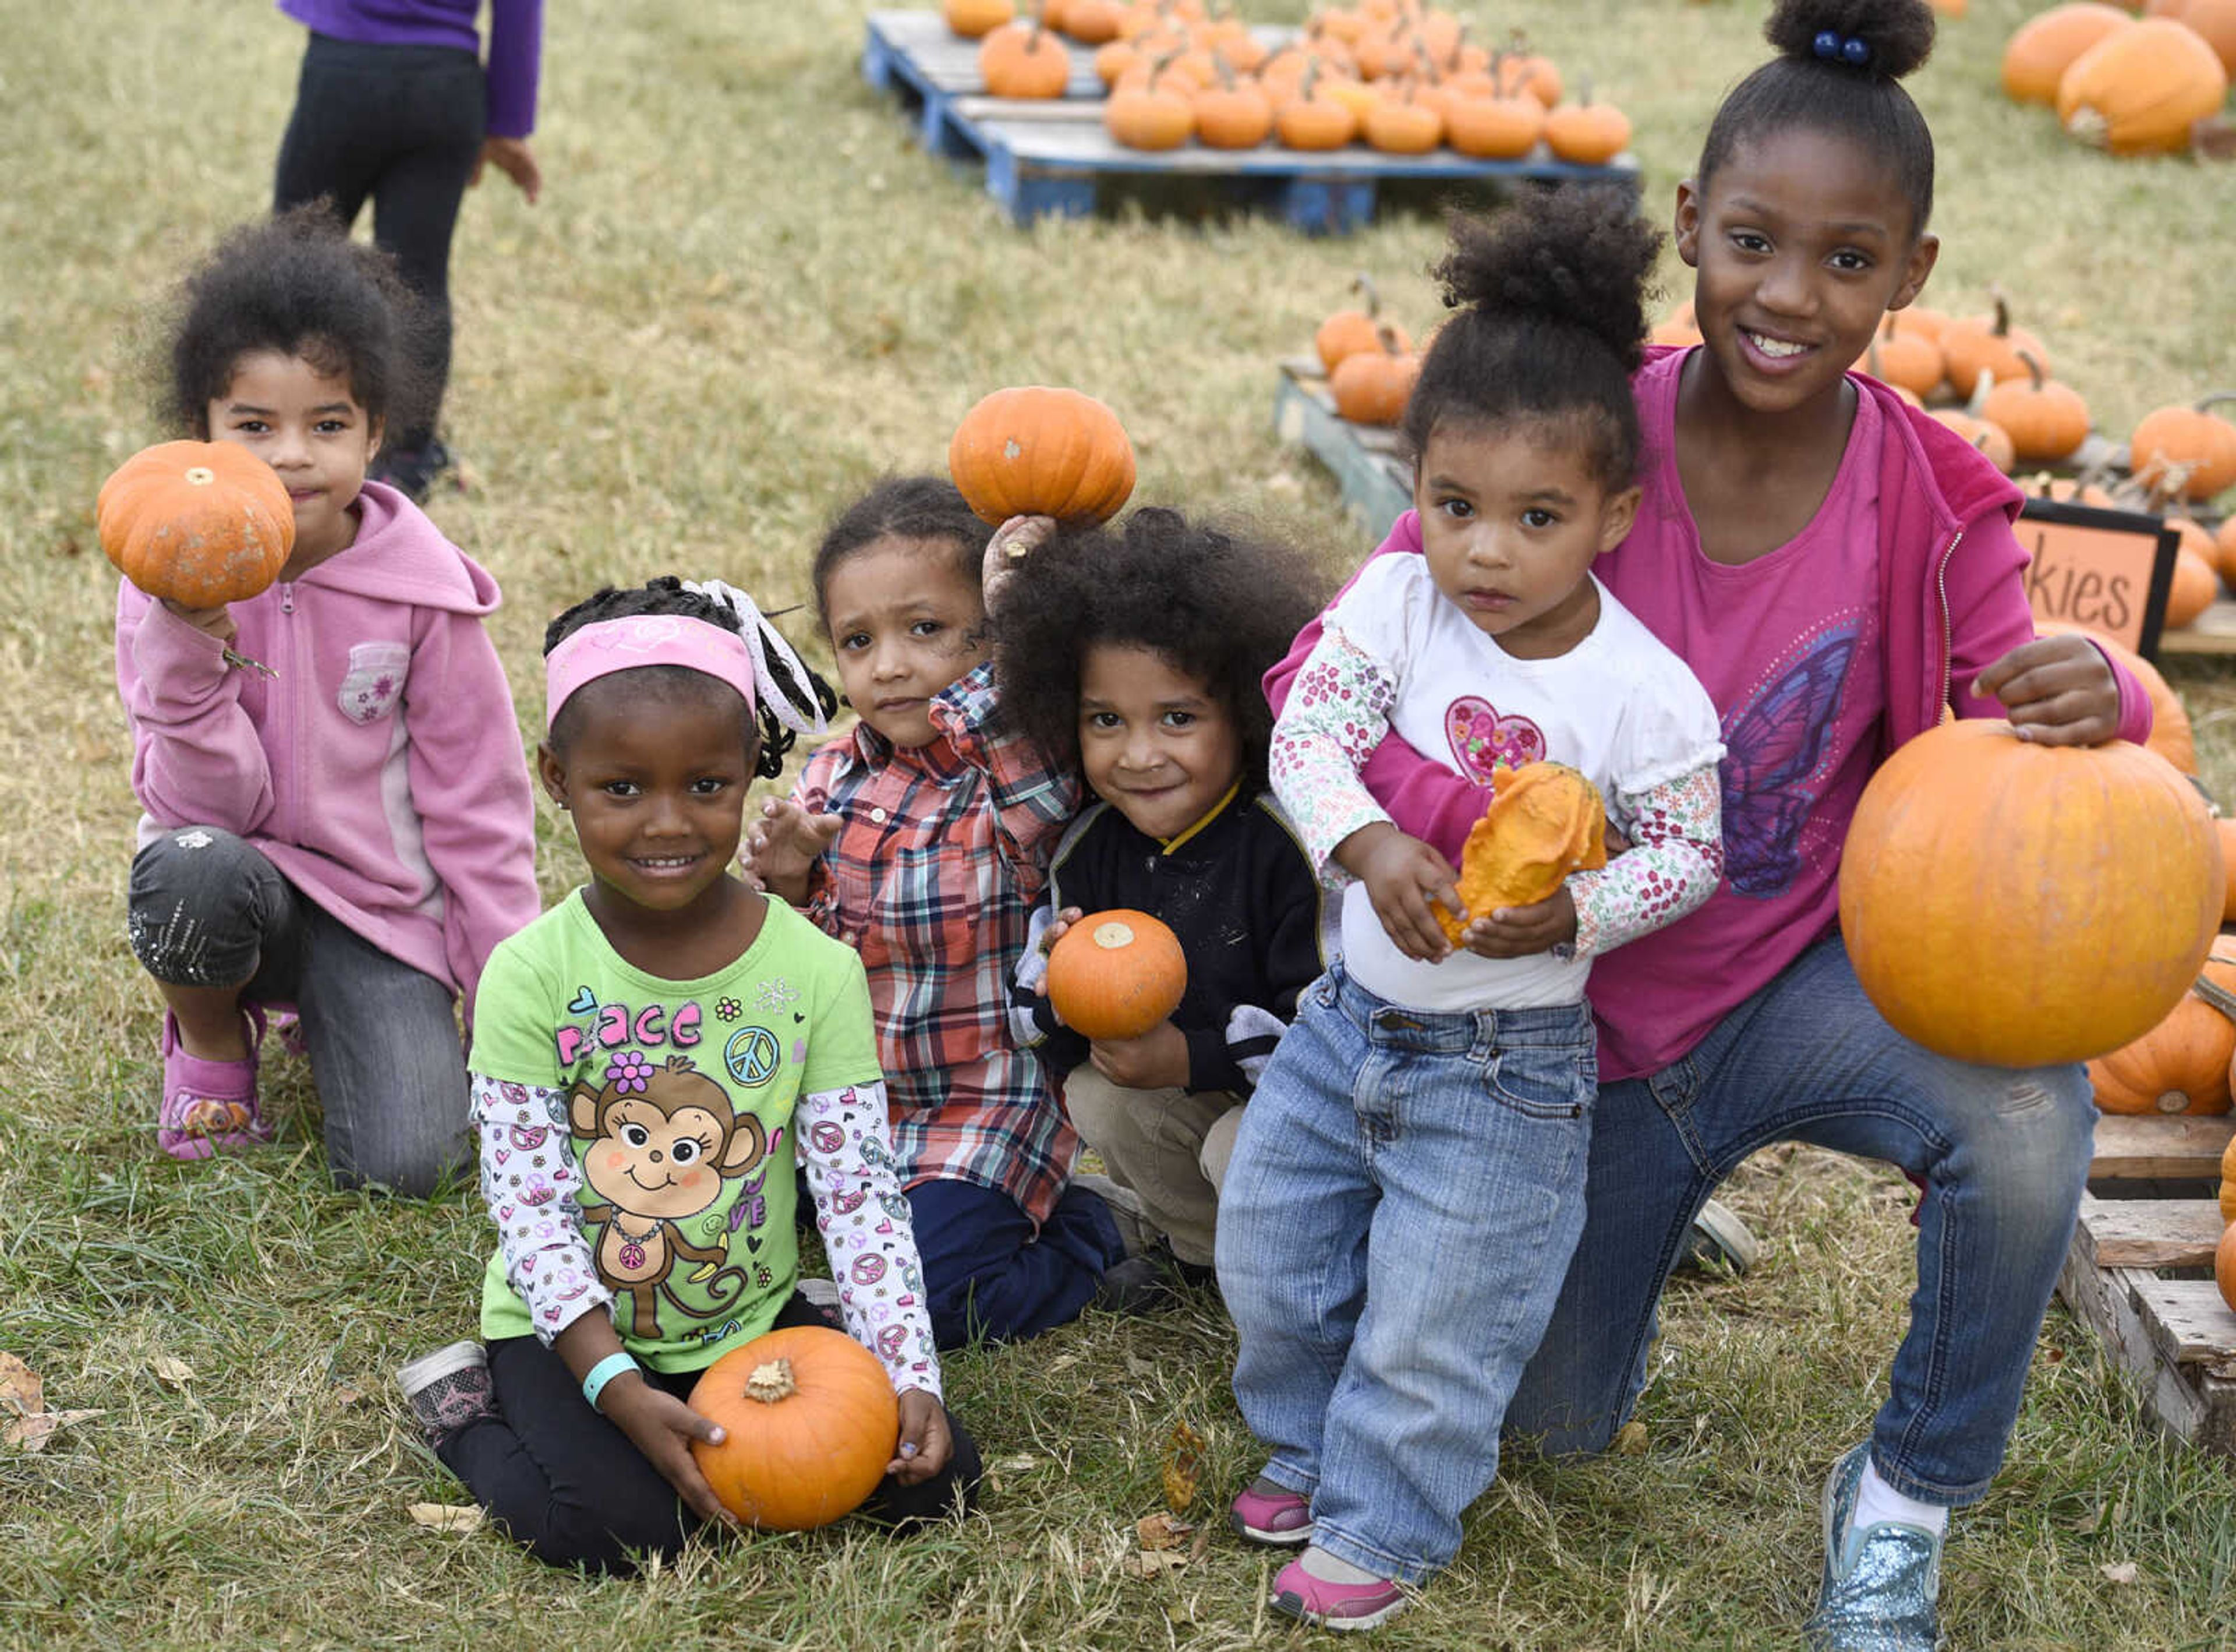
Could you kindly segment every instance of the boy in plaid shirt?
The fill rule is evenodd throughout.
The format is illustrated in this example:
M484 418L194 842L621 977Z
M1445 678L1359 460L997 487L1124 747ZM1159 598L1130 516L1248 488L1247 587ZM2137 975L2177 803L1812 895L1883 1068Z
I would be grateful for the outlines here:
M997 695L987 661L983 563L1001 572L1038 530L1009 530L983 546L983 527L944 478L888 479L836 520L818 551L812 571L819 607L858 727L813 755L787 802L769 801L746 846L750 867L766 886L859 951L869 977L895 1144L915 1222L935 1336L941 1346L1030 1335L1072 1320L1094 1296L1104 1270L1125 1256L1116 1222L1102 1198L1068 1181L1079 1144L1036 1054L1015 1046L1005 1024L1009 977L1025 944L1030 913L1046 883L1048 857L1081 800L1076 777L1049 767L1024 738L990 731Z

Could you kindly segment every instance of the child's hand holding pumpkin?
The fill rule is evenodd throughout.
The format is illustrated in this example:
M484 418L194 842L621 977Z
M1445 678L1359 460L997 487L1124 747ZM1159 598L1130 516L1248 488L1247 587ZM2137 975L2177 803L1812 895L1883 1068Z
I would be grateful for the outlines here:
M1168 1018L1140 1037L1132 1039L1094 1041L1089 1047L1089 1061L1104 1077L1121 1088L1144 1089L1187 1087L1190 1075L1189 1055L1186 1037Z
M1545 900L1524 906L1498 908L1488 916L1473 919L1462 932L1461 943L1468 951L1490 958L1509 958L1533 956L1575 942L1579 920L1572 896L1564 884Z
M1365 885L1373 908L1392 943L1408 958L1428 962L1441 961L1451 950L1436 919L1433 904L1440 901L1457 917L1465 918L1465 908L1458 895L1455 869L1436 849L1386 822L1377 822L1349 835L1333 853L1338 864Z
M2101 653L2082 635L2062 635L2041 638L2018 647L1988 666L1974 682L1975 694L1997 697L2019 738L2048 745L2096 745L2116 737L2120 718L2119 682Z
M162 605L188 626L223 643L230 644L237 635L237 625L230 613L229 606L222 603L212 607L198 609L189 608L174 600L162 598Z
M1056 519L1044 516L1016 516L1004 521L988 543L982 569L982 598L990 608L999 586L1014 576L1021 562L1057 530Z
M922 1389L908 1389L898 1394L900 1429L896 1457L887 1465L886 1473L906 1484L917 1484L933 1478L944 1469L952 1452L952 1440L944 1410L938 1399Z

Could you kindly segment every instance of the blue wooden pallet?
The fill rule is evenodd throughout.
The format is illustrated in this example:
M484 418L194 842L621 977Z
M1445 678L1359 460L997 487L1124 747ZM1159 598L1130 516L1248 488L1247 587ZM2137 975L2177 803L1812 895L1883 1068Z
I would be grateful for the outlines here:
M1102 126L1102 89L1087 51L1072 47L1072 80L1063 99L1026 101L987 97L977 65L977 43L956 37L936 12L880 10L870 15L861 69L870 86L895 95L914 112L921 142L929 152L954 161L983 161L988 190L1021 227L1045 215L1082 216L1095 210L1100 185L1127 180L1181 179L1219 184L1231 194L1262 202L1298 229L1312 234L1346 234L1373 219L1381 183L1615 183L1637 194L1642 185L1636 158L1626 153L1605 167L1587 167L1560 161L1545 149L1518 161L1479 161L1447 150L1411 156L1389 155L1360 146L1307 154L1272 146L1246 151L1216 150L1193 142L1172 152L1148 153L1117 145ZM1293 31L1264 27L1255 31L1269 46L1281 44Z
M1342 502L1367 533L1378 539L1412 503L1411 468L1400 456L1395 430L1353 424L1337 414L1317 357L1301 357L1282 362L1273 410L1274 431L1282 440L1304 446L1332 472L1338 484Z

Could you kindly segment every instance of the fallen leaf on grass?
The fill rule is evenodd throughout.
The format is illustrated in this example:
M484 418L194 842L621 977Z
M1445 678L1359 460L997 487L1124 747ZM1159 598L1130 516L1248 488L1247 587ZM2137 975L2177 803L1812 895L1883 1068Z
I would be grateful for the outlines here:
M169 1353L157 1353L151 1360L150 1368L160 1383L173 1390L181 1390L196 1377L193 1369L182 1360Z
M464 1533L477 1530L484 1519L484 1510L478 1506L446 1505L431 1503L415 1503L408 1506L407 1513L414 1524L434 1530Z
M1186 1569L1189 1562L1186 1556L1168 1550L1154 1551L1144 1550L1130 1558L1128 1568L1133 1574L1146 1578L1159 1577Z
M1022 1454L999 1459L988 1465L993 1471L1006 1472L1023 1472L1032 1469L1037 1465L1039 1459L1029 1454Z
M43 1451L49 1437L61 1427L104 1414L99 1410L48 1411L44 1404L43 1379L18 1357L10 1353L0 1353L0 1414L10 1417L4 1431L0 1431L0 1444L33 1452Z
M43 1379L18 1357L11 1353L0 1353L0 1406L22 1416L44 1412Z
M1177 1548L1195 1529L1193 1525L1167 1512L1161 1510L1141 1517L1135 1527L1142 1550L1156 1551Z
M2139 1567L2136 1562L2127 1561L2101 1565L2099 1569L2101 1574L2113 1583L2124 1585L2135 1583L2139 1576Z
M4 1432L0 1433L0 1443L11 1446L20 1445L25 1451L34 1453L43 1451L50 1436L61 1427L105 1414L102 1410L91 1409L52 1412L42 1412L21 1417L9 1423Z
M1646 1455L1649 1445L1648 1431L1641 1422L1634 1419L1624 1424L1616 1435L1613 1446L1615 1454L1634 1457Z
M2091 1536L2098 1530L2103 1523L2106 1510L2103 1504L2098 1504L2087 1514L2069 1523L2067 1529L2077 1536Z
M1162 1485L1168 1507L1174 1516L1185 1514L1194 1498L1200 1478L1205 1443L1201 1436L1184 1421L1175 1424L1164 1450L1161 1475Z
M333 1391L333 1399L336 1405L345 1408L360 1403L365 1397L360 1392L348 1386L339 1386Z

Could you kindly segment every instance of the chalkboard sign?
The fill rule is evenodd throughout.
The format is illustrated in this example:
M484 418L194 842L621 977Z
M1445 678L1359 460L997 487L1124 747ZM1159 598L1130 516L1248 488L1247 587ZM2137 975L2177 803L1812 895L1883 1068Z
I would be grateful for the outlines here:
M2031 559L2024 573L2029 602L2036 618L2075 623L2113 639L2149 659L2158 648L2179 541L2176 532L2155 515L2027 499L2015 531Z

